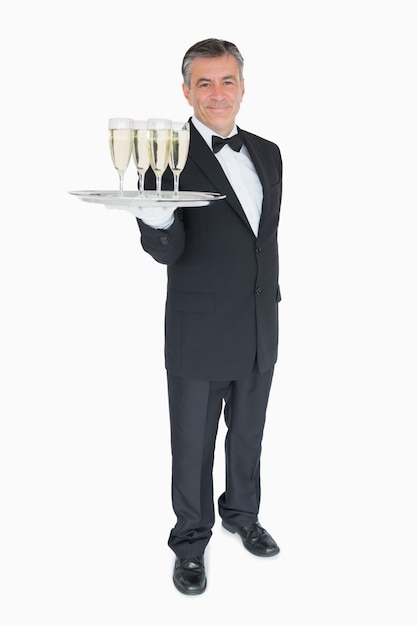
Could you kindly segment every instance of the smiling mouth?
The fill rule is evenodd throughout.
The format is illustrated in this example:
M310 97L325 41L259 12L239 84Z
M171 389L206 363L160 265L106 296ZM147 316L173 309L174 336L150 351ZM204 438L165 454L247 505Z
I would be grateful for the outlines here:
M223 104L225 105L209 105L205 108L216 111L217 110L224 110L230 108L229 105Z

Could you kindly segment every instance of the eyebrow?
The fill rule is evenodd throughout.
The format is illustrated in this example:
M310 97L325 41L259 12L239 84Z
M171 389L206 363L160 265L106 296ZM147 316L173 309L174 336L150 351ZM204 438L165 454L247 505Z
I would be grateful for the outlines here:
M202 77L197 80L196 85L198 85L201 83L208 82L212 82L212 80L211 79ZM221 76L221 80L236 80L237 82L237 79L235 75L227 75L222 77Z

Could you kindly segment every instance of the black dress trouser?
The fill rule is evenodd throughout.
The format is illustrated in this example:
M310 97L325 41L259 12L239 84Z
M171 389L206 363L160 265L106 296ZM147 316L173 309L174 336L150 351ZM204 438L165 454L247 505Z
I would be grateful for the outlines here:
M226 481L224 493L218 498L218 509L220 517L237 525L246 525L257 521L260 503L260 466L261 446L267 408L274 368L262 373L256 368L243 379L231 381L214 381L183 378L167 374L171 433L172 465L172 503L177 521L169 536L168 544L178 557L186 558L203 554L211 536L215 519L213 485L213 469L215 446L220 416L223 408L227 432L225 442Z

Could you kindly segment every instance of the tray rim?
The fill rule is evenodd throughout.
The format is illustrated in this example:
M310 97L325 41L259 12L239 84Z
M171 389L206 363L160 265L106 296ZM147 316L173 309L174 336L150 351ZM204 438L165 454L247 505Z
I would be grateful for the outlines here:
M192 191L180 191L179 196L175 196L173 191L163 191L161 197L156 197L156 190L145 190L143 195L139 195L139 192L135 190L125 190L121 196L117 190L71 190L68 193L77 197L83 201L108 205L116 205L122 208L136 207L167 206L197 206L206 206L212 202L226 198L224 194L208 192Z

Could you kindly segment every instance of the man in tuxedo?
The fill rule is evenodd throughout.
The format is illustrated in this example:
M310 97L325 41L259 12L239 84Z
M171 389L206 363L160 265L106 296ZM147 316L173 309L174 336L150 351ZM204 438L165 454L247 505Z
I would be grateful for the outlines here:
M277 358L279 285L277 235L282 191L282 162L279 148L276 144L237 127L235 120L244 94L243 59L235 44L220 39L207 39L192 46L185 54L182 65L183 93L194 112L190 120L190 144L188 160L180 178L180 190L201 191L226 196L204 207L154 208L143 209L138 222L143 249L157 261L167 266L167 288L165 330L165 364L167 373L172 455L172 504L177 520L169 535L168 544L175 554L173 581L178 591L191 596L206 590L204 551L211 537L215 519L213 484L214 451L220 417L223 412L227 430L225 441L225 489L218 499L218 513L226 530L239 535L245 549L262 558L279 554L279 546L259 522L261 445L270 390ZM172 190L172 174L168 169L164 175L163 188ZM145 188L154 188L154 175L149 169Z

